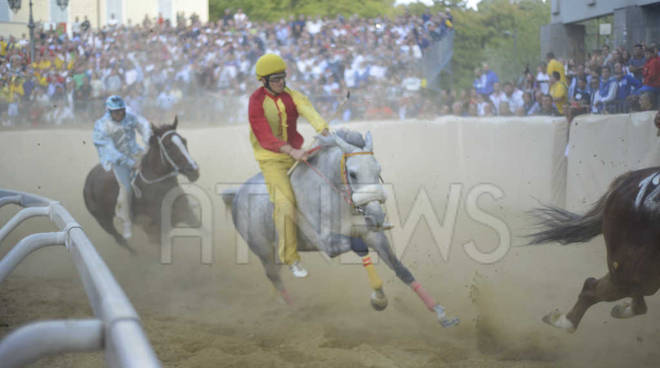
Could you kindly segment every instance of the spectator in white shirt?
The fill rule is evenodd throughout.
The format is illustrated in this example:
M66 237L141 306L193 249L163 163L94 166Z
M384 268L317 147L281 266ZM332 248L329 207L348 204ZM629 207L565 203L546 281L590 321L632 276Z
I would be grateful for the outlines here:
M506 82L504 85L504 95L503 99L508 103L510 111L513 112L517 112L524 104L523 95L522 91L514 87L512 83Z
M493 84L493 93L490 95L490 99L494 106L496 110L496 112L499 116L499 109L500 103L505 97L505 96L504 92L500 89L500 85L499 82L497 82Z
M537 71L536 80L538 84L539 87L544 95L549 93L549 86L550 78L546 71L547 68L545 63L542 63L538 66Z

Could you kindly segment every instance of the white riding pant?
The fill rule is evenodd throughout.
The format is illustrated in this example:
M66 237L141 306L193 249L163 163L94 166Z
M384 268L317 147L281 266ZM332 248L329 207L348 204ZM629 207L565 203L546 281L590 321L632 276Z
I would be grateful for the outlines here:
M124 223L131 223L130 211L131 207L132 192L131 181L132 169L124 166L113 165L112 169L116 179L119 184L119 191L116 203L115 212L116 216Z

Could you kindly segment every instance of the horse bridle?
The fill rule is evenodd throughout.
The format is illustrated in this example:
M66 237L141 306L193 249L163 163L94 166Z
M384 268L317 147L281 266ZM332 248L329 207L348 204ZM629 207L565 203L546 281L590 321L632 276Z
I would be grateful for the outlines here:
M355 210L361 213L363 212L362 208L354 204L353 197L353 192L346 168L346 162L348 158L352 156L363 155L373 155L373 151L363 151L361 152L343 153L342 158L340 162L340 172L342 181L344 185L348 200L349 205Z
M315 167L306 160L303 162L314 171L318 175L324 179L347 203L354 213L364 215L366 214L364 208L355 204L353 200L353 192L346 168L346 162L349 157L360 155L373 155L373 151L360 151L362 152L343 153L340 163L340 174L344 189L340 189ZM321 148L319 146L307 152L312 152ZM380 180L382 184L382 177L379 176Z
M178 175L181 171L179 167L176 163L170 156L165 148L163 141L166 137L172 134L176 134L176 131L170 130L165 133L161 136L157 137L160 150L160 156L161 162L169 163L173 170L166 174L154 179L147 179L144 175L141 167L137 171L136 175L131 182L131 184L137 197L141 197L141 192L135 183L138 176L145 184L149 185L158 183L170 178Z

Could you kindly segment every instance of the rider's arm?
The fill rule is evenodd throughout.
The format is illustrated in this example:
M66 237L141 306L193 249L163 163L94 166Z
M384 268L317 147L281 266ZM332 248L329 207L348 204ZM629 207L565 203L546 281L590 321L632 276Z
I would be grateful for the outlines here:
M149 122L143 117L141 115L135 114L137 121L137 129L139 132L141 136L145 146L146 148L149 144L149 141L152 135L152 130Z
M284 152L280 149L288 143L275 137L272 131L268 121L266 118L263 106L264 94L253 94L250 99L249 104L249 121L252 131L260 145L264 148L274 152Z
M301 93L296 91L290 90L289 92L292 97L298 111L299 115L305 117L315 129L318 134L329 128L327 123L314 108L308 98Z
M93 142L98 151L99 157L104 167L107 167L106 163L109 164L115 164L133 166L135 161L131 158L127 157L117 150L111 138L107 133L105 129L105 125L102 118L95 123L93 134Z

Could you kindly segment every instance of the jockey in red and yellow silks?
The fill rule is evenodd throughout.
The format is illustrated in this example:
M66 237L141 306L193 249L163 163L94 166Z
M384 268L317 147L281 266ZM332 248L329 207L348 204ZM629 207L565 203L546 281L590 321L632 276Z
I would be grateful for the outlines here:
M297 252L297 232L295 224L296 214L296 202L287 172L296 160L307 159L307 154L302 150L303 138L297 131L297 120L299 116L306 118L318 133L328 135L328 125L303 94L287 88L285 84L285 76L286 65L282 58L274 54L265 54L257 61L256 68L257 78L264 84L251 95L249 103L249 120L251 129L250 140L269 192L270 199L274 206L273 218L278 237L278 254L281 261L289 266L296 277L305 277L307 272L300 263L300 258Z

